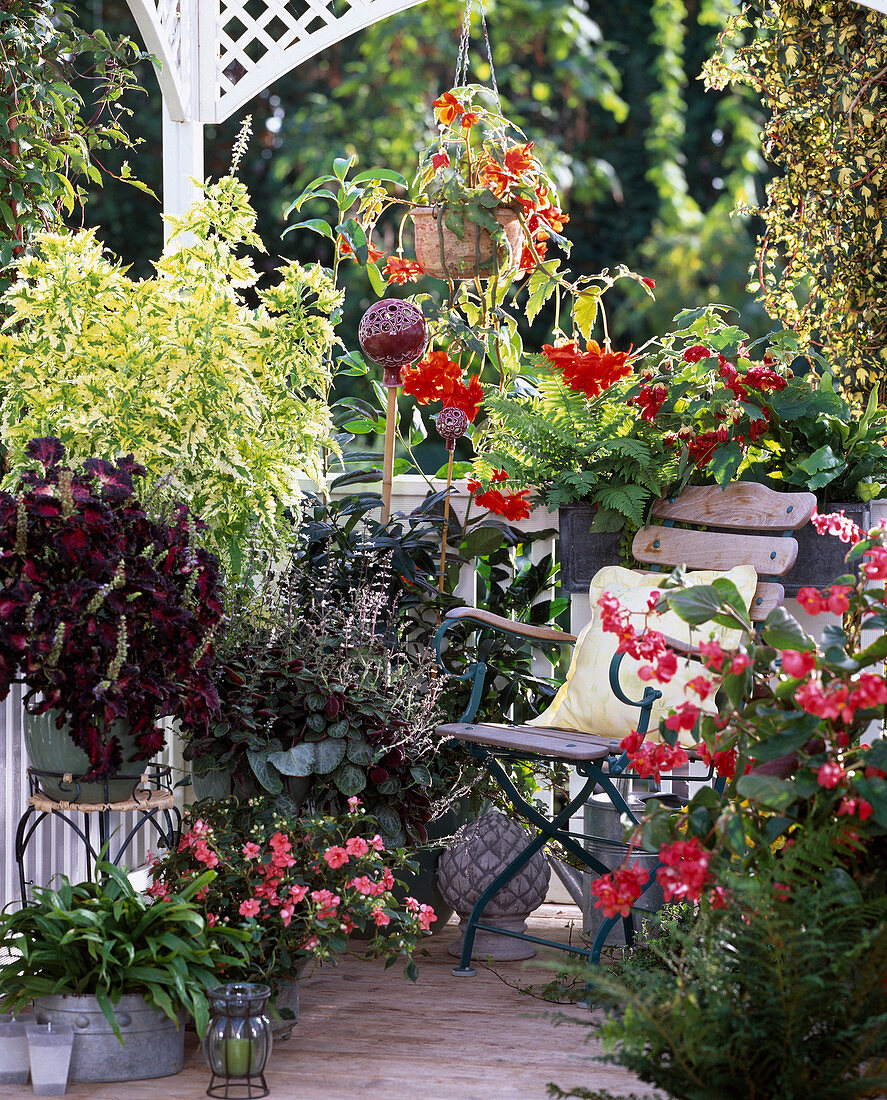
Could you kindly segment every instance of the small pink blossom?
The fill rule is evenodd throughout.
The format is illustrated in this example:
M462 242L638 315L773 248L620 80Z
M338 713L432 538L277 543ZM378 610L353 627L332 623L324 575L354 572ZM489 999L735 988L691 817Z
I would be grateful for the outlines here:
M383 927L390 924L390 916L381 909L372 909L372 917L376 926Z
M257 916L261 908L261 902L256 898L251 898L241 903L238 911L240 915L248 918Z
M261 853L261 848L256 842L247 842L243 847L242 852L246 859L252 859L260 857Z
M794 678L803 678L816 667L816 656L814 650L798 651L789 649L782 651L782 669L788 675Z
M355 796L348 797L348 804L350 812L355 812L360 805L362 805L362 801L359 797Z
M369 846L379 853L385 850L384 842L382 840L381 836L377 833L373 838L369 840Z
M346 849L340 846L331 846L324 854L323 858L332 869L336 869L343 866L349 862L349 855Z
M817 774L818 783L825 788L830 789L837 787L844 778L846 774L840 764L833 762L826 762L820 768Z
M348 839L345 846L346 853L350 856L359 858L367 854L370 851L368 842L362 838L356 837Z

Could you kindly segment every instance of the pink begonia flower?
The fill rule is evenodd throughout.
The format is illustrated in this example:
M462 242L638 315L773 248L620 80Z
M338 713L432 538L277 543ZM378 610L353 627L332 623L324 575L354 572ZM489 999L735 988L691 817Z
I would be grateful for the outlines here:
M420 903L414 898L408 895L404 900L405 907L409 912L418 913L420 908Z
M193 824L191 832L198 837L207 837L211 832L210 826L201 819L199 819Z
M383 885L386 890L391 890L394 886L395 881L392 873L389 868L385 867L383 870L382 881Z
M323 858L331 868L335 869L343 866L349 862L349 855L345 848L338 846L331 846L324 854Z
M882 579L887 579L887 547L881 546L874 546L863 553L863 557L872 559L863 564L862 568L867 578L871 580Z
M704 659L703 662L708 669L715 671L720 672L726 655L717 641L699 641L698 648Z
M674 898L684 898L689 901L698 901L701 895L702 889L709 877L708 866L712 854L702 847L697 837L693 837L689 840L679 840L660 846L659 858L663 866L659 867L656 873L657 879L663 890L665 901L670 901Z
M319 939L316 935L312 935L305 940L302 946L304 950L313 950L319 943Z
M270 838L269 842L270 846L274 852L280 852L284 853L290 851L292 846L290 840L284 834L277 832Z
M365 855L369 852L369 845L367 841L362 838L356 837L347 839L345 849L349 856L357 857L361 857Z
M261 848L256 842L247 842L242 849L243 854L246 859L252 859L260 857L261 853Z
M293 908L285 905L280 908L280 916L284 927L288 927L291 921L293 914Z
M818 771L817 776L818 783L825 788L830 789L837 787L845 777L845 772L841 765L835 762L827 762L822 765Z
M248 917L254 917L259 914L261 907L260 901L256 898L250 898L240 904L238 912L241 916Z
M348 798L348 803L349 809L352 813L362 804L362 800L356 796L352 796Z
M438 919L433 909L430 905L423 904L420 906L419 919L420 927L424 930L429 930L430 924Z
M156 898L165 898L169 893L170 889L168 883L162 880L157 880L147 890L148 894Z
M382 927L387 926L390 922L390 916L381 909L373 909L372 912L373 921L377 926Z
M215 913L209 912L207 914L207 923L210 928L214 927L216 924L218 919Z
M803 678L816 667L816 655L813 650L799 651L788 649L781 652L783 672L794 678Z
M384 844L380 835L376 834L368 843L371 848L378 852L381 852L385 850Z
M726 671L725 675L739 675L752 665L752 661L746 654L737 654L732 659L729 667Z
M865 534L860 527L847 517L844 511L826 514L821 514L814 508L811 518L811 523L820 535L829 534L835 536L842 542L846 544L857 543L864 538Z
M873 812L873 807L868 801L862 798L843 798L836 811L836 816L847 815L852 815L858 813L860 820L865 821Z
M289 893L289 897L294 904L300 903L304 898L309 890L307 886L298 884L291 887Z
M699 675L687 682L684 687L684 691L691 690L697 694L701 700L705 700L712 691L715 690L715 686L711 680L704 676Z

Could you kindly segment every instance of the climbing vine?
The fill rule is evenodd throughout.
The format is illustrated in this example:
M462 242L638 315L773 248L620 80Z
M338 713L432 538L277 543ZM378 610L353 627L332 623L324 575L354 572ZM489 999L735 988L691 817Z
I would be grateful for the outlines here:
M101 151L116 145L134 145L121 124L129 111L123 104L124 93L136 86L131 65L147 56L127 37L111 39L100 29L90 34L76 26L69 5L51 0L0 0L0 121L0 182L0 292L9 284L1 272L27 246L36 233L54 228L84 200L84 183L102 184ZM140 187L125 165L120 175Z
M709 85L720 89L731 81L750 86L760 94L770 114L762 135L765 154L781 173L770 182L761 215L766 226L759 239L751 285L770 315L797 331L803 346L824 351L848 395L861 397L876 384L887 398L887 266L884 243L887 205L887 17L847 0L753 0L746 14L737 15L730 26L733 33L751 25L755 35L738 49L730 32L722 37L720 50L705 71Z

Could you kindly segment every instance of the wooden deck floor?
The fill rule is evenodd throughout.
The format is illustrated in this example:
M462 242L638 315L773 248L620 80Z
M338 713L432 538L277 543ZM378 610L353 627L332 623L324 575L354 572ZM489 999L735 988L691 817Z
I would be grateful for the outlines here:
M336 968L324 968L302 983L300 1019L290 1040L275 1045L266 1075L274 1100L417 1100L546 1100L546 1083L608 1090L617 1096L633 1093L648 1098L658 1095L621 1068L596 1063L599 1044L586 1041L587 1028L553 1022L544 1003L520 994L483 968L473 978L452 975L454 961L445 948L459 936L455 922L427 941L428 956L419 959L419 981L414 985L403 978L400 965L384 970L381 964L348 959ZM70 1100L195 1100L204 1095L210 1076L193 1036L188 1035L185 1070L178 1076L143 1082L68 1086ZM531 931L551 939L566 938L570 919L579 925L580 911L569 906L546 905L532 917ZM500 972L527 982L550 980L552 973L537 963L564 955L543 947L538 958L527 963L499 963ZM0 1086L1 1100L20 1100L33 1094L30 1086ZM586 1010L573 1008L568 1014L588 1020Z

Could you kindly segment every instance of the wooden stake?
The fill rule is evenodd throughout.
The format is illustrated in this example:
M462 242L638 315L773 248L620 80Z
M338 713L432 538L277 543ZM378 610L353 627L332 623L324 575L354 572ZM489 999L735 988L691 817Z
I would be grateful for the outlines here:
M389 386L384 445L382 495L383 503L381 520L384 525L390 519L396 430L398 386Z
M440 593L444 592L446 553L447 555L448 524L450 505L450 492L454 460L454 448L449 451L447 474L446 493L444 507L439 583L438 588Z

